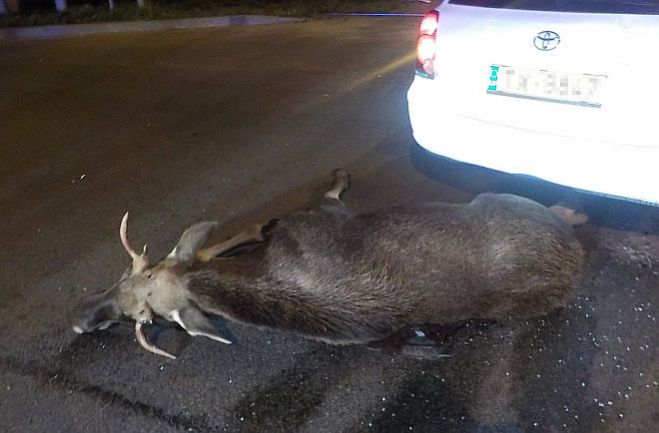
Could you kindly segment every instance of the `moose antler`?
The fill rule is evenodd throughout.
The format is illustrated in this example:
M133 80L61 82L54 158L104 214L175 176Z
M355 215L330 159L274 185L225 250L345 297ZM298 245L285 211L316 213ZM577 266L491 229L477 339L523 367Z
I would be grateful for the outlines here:
M142 331L143 322L139 321L136 321L135 326L135 332L137 340L142 347L148 351L155 354L164 356L171 359L175 359L177 357L149 343Z
M123 245L125 249L132 258L133 261L132 272L133 275L143 271L149 265L147 251L147 245L145 244L143 248L142 254L137 254L133 248L130 245L127 238L127 224L129 212L126 212L122 219L120 227L120 237Z

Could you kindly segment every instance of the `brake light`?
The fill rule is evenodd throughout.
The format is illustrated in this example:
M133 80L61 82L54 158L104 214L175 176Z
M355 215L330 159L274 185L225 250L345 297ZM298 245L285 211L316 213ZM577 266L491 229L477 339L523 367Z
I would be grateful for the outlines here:
M416 73L421 76L430 79L434 78L434 66L436 47L436 40L439 18L439 11L431 11L423 17L419 29L419 33L417 41L417 50Z
M436 32L438 25L438 11L432 11L424 16L421 23L419 31L420 34L432 35Z

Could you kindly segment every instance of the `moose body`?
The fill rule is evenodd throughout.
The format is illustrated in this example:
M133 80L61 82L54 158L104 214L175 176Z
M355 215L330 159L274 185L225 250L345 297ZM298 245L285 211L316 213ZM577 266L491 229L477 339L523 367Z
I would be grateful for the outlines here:
M332 343L363 343L383 338L406 325L449 323L469 319L523 318L544 315L565 304L572 294L582 266L582 250L569 225L543 206L524 198L508 195L482 194L468 204L432 204L414 207L400 207L368 214L354 216L342 210L325 209L296 213L278 222L265 244L244 256L196 265L188 272L190 299L205 311L242 322L286 329Z
M99 308L125 314L142 324L156 314L178 323L192 335L202 335L226 342L206 319L204 313L219 315L238 322L289 330L314 339L336 344L366 343L382 339L406 326L426 324L444 324L469 319L525 318L545 315L566 303L573 294L583 266L583 251L563 213L518 196L485 193L464 204L433 203L424 205L391 208L354 216L334 194L325 199L325 204L314 210L293 213L277 222L264 240L251 250L231 257L201 259L200 249L212 229L210 223L200 223L187 230L170 256L154 267L135 270L137 254L133 256L133 274L95 300L76 325L79 332L99 328L103 322L98 314Z

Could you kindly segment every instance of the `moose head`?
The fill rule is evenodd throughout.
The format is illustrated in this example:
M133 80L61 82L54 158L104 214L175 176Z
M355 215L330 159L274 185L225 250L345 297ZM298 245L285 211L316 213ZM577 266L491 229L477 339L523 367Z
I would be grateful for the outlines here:
M125 317L134 320L137 341L148 351L175 359L174 356L150 344L143 334L142 327L153 320L155 314L169 321L176 322L191 336L204 336L228 344L232 342L221 336L211 322L200 309L191 302L188 289L189 279L186 273L195 261L195 256L216 226L217 222L200 222L186 229L169 255L155 265L150 265L145 244L140 254L130 245L127 236L128 211L123 217L120 227L120 239L125 249L132 259L132 266L125 271L118 282L102 292L93 294L83 299L76 309L73 322L73 330L79 334L105 329Z

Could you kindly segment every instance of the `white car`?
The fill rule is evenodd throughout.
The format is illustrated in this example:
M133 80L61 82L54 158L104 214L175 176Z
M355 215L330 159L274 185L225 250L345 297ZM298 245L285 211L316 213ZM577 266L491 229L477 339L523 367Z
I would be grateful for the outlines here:
M659 0L446 0L422 19L417 46L417 71L408 93L409 114L415 139L420 146L438 155L508 173L529 175L574 188L659 206Z

